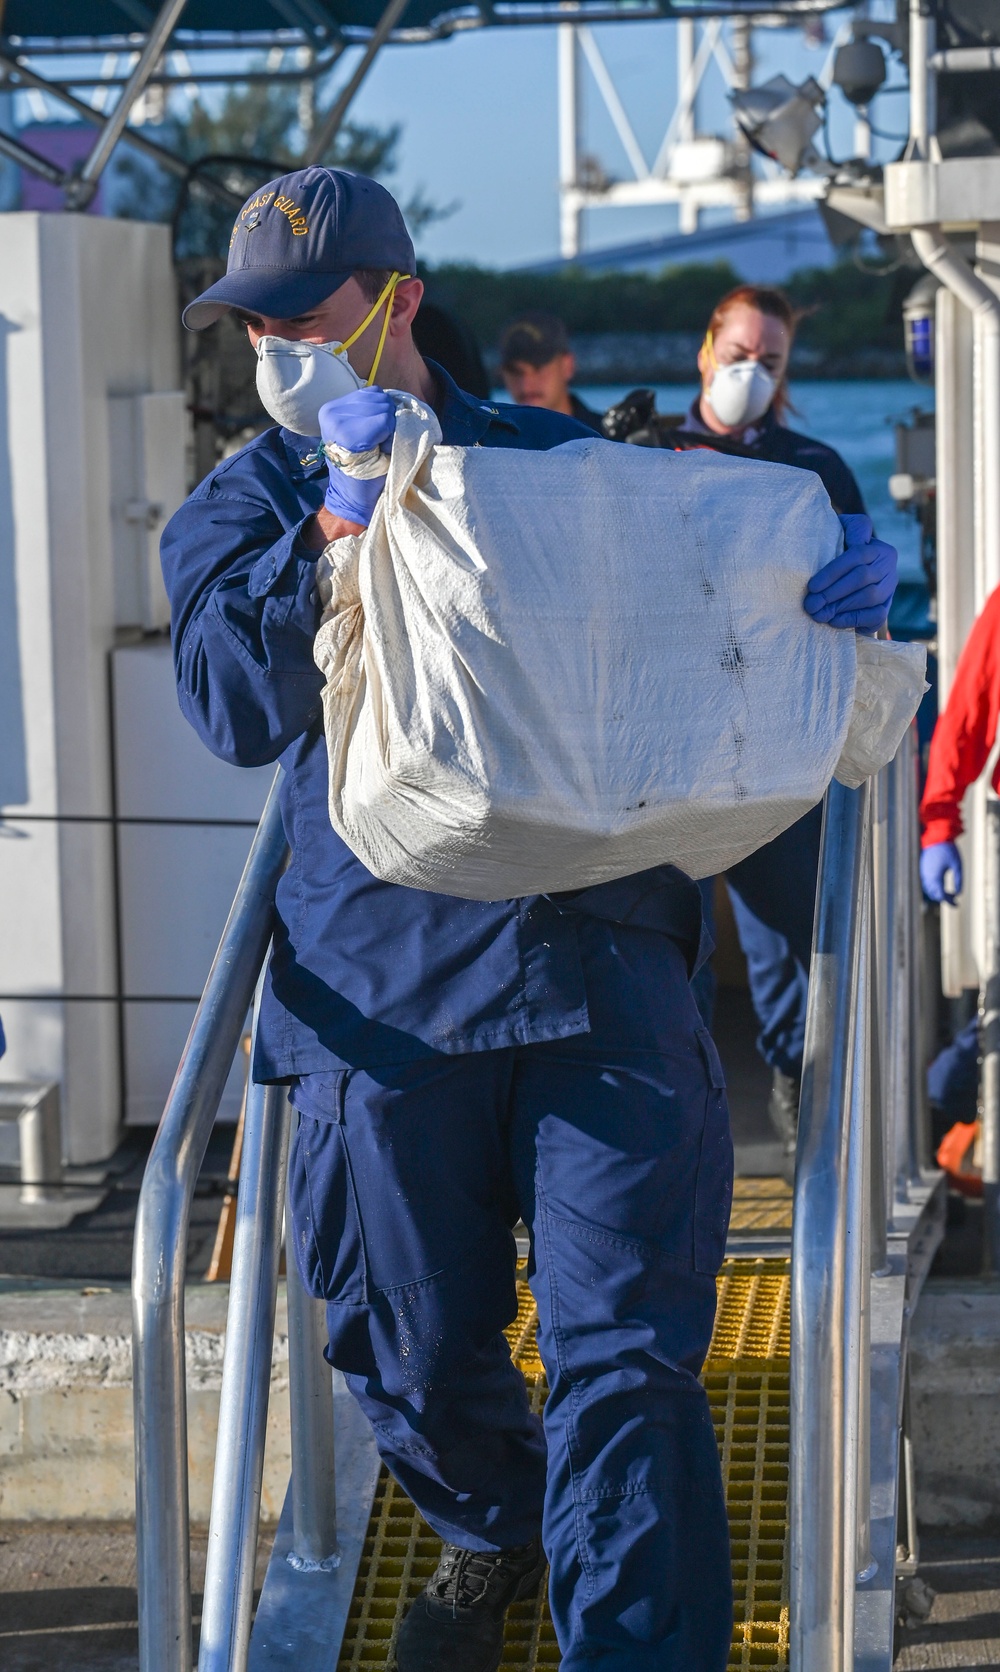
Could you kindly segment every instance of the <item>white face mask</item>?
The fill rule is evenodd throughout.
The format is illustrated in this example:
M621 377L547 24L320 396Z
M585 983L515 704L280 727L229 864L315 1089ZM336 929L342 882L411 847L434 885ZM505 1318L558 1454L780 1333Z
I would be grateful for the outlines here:
M281 425L298 435L311 438L320 434L319 409L327 403L374 384L387 337L396 286L408 276L393 270L382 291L362 321L344 342L314 343L288 340L275 336L262 336L257 343L258 364L256 380L258 394L266 411ZM347 359L347 352L384 308L384 315L378 344L367 381L359 376Z
M746 360L717 368L706 396L707 400L719 421L728 427L745 427L763 416L773 401L777 388L776 380L758 361Z
M350 364L340 342L321 344L287 340L274 336L262 336L257 345L258 363L256 377L258 395L266 411L279 424L301 437L319 436L319 408L325 404L365 387L365 382Z

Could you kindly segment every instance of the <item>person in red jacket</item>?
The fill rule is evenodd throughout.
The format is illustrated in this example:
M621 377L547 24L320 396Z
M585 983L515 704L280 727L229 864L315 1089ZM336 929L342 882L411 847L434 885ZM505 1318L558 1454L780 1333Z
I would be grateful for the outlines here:
M940 715L931 741L926 782L920 810L922 828L920 874L924 894L931 902L953 905L963 888L963 867L956 839L963 831L960 805L968 787L979 777L989 757L997 732L1000 709L1000 590L994 590L974 624L962 652L945 709ZM928 1069L928 1089L936 1142L956 1122L968 1124L976 1120L979 1076L979 1020L974 1016L936 1057ZM991 778L995 789L1000 790L1000 761Z
M974 624L960 656L951 693L935 728L930 748L927 777L920 810L922 828L920 874L923 890L929 901L954 904L963 887L962 860L955 840L963 831L960 806L965 793L984 768L996 738L1000 708L1000 586L992 592ZM992 773L992 787L1000 793L1000 760Z

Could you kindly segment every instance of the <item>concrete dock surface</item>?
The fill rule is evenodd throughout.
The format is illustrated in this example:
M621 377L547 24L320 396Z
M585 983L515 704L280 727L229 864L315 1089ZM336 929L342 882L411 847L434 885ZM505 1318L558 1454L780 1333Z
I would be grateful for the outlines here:
M11 1672L137 1672L137 1648L134 1530L126 1523L22 1523L0 1525L0 1667ZM961 1672L1000 1665L1000 1537L935 1533L922 1539L920 1578L934 1593L929 1618L899 1627L895 1672L923 1672L941 1668ZM197 1621L204 1572L206 1529L196 1529L192 1539L192 1577ZM258 1587L263 1579L274 1529L263 1528L258 1553Z
M11 1672L138 1672L138 1651L135 1546L134 1527L128 1523L12 1522L0 1524L0 1667ZM195 1622L199 1617L207 1541L207 1527L193 1531L191 1548ZM275 1529L263 1527L258 1548L257 1587L262 1584Z

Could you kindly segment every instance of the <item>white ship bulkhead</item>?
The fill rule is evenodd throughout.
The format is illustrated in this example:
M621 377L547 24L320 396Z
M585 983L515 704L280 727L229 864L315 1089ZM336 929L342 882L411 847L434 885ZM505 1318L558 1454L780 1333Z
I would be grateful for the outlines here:
M7 213L0 248L0 899L0 1009L8 1042L0 1082L59 1082L64 1154L69 1163L99 1162L115 1150L123 1122L157 1122L262 806L272 771L242 772L210 757L178 713L170 660L167 607L157 563L160 531L187 491L188 417L180 384L176 298L168 227L85 214ZM240 1093L235 1070L222 1113L234 1118Z

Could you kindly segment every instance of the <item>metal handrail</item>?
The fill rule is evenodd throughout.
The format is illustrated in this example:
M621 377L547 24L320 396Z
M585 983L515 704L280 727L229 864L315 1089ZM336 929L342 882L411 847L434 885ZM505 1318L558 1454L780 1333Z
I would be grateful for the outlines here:
M847 1672L853 1664L855 1582L873 1569L869 1539L870 1278L886 1259L886 1220L920 1177L919 977L913 733L880 780L853 791L831 784L824 816L802 1088L792 1241L791 1468L790 1472L791 1672ZM275 886L288 854L277 801L279 774L273 787L153 1147L139 1200L133 1282L140 1658L141 1672L192 1672L183 1297L186 1232L194 1184L270 938ZM247 1666L290 1109L283 1087L251 1086L248 1101L206 1577L199 1672L243 1672ZM292 1455L293 1565L308 1571L337 1562L331 1386L320 1356L323 1318L288 1271Z
M870 1543L871 1278L888 1270L887 1230L921 1178L923 1104L915 738L911 727L890 766L856 791L832 783L825 808L809 991L793 1214L791 1302L790 1594L790 1672L849 1672L854 1665L854 1588L874 1574Z
M135 1431L137 1570L139 1605L139 1653L141 1672L191 1672L192 1662L184 1312L184 1284L188 1225L193 1191L271 937L274 893L288 853L279 804L280 768L271 790L197 1011L148 1161L139 1198L133 1257L133 1394Z
M198 1662L199 1672L243 1672L248 1662L254 1583L284 1201L284 1178L289 1125L286 1089L284 1085L251 1085L248 1092L219 1419ZM332 1432L332 1385L326 1411Z
M848 1465L848 1445L857 1420L848 1355L860 1326L848 1258L853 1130L859 1123L857 1076L859 1036L866 1031L868 968L862 955L870 865L871 784L852 791L834 782L828 791L823 826L800 1107L792 1241L790 1521L790 1664L793 1672L844 1672L853 1636L855 1493Z

